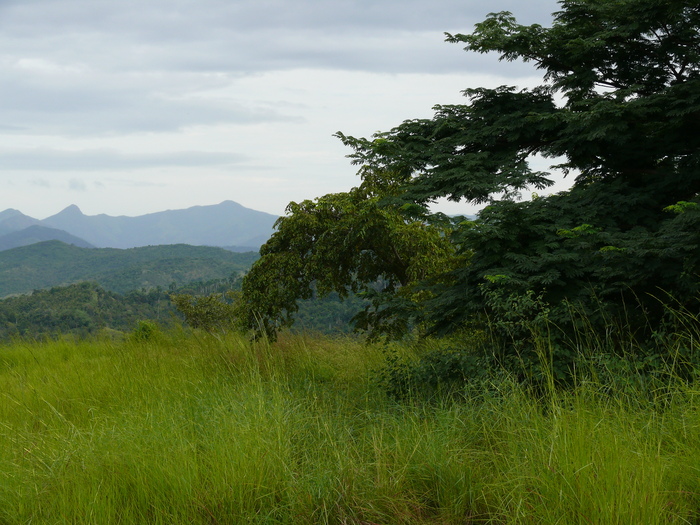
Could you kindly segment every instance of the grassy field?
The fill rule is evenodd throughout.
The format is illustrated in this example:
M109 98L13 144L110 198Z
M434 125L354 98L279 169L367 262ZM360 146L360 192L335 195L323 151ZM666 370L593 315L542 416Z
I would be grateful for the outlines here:
M93 524L229 524L233 523L446 524L494 523L621 524L694 523L700 522L700 390L697 385L676 383L613 394L595 381L581 381L575 388L536 399L507 377L485 383L464 397L428 402L391 400L373 378L384 361L384 348L351 340L288 336L273 344L252 344L237 336L215 337L174 332L145 340L21 343L0 347L0 524L50 523ZM413 352L407 346L396 351Z

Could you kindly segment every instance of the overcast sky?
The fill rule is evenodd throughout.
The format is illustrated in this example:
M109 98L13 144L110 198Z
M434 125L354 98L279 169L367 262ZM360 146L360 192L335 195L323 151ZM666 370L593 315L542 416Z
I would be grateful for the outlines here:
M555 0L125 0L0 0L0 211L11 207L37 218L45 218L74 203L86 214L135 215L233 200L249 208L282 215L287 203L350 189L360 182L346 155L350 153L333 135L337 131L356 136L371 136L374 132L388 130L407 119L431 117L433 104L462 103L460 91L471 86L534 85L541 75L529 65L502 63L494 56L466 53L459 45L444 43L444 32L468 32L491 11L510 10L522 23L551 24L551 13L559 9ZM444 208L447 212L470 211L453 206Z

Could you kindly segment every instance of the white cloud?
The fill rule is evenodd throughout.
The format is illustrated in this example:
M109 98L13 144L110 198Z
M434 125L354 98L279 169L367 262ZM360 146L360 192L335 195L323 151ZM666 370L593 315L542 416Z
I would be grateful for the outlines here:
M25 149L0 150L0 171L79 171L130 170L154 167L194 167L234 165L246 161L246 156L222 152L200 151L178 151L170 153L155 153L151 154L135 153L126 153L111 149L92 149L75 151L61 150L50 148L27 148Z
M84 192L87 190L87 186L83 180L77 178L73 178L69 180L69 189L73 191Z
M331 135L336 131L365 136L415 117L429 117L435 103L460 103L460 89L485 85L533 83L531 66L499 63L495 57L468 53L443 41L443 32L467 32L490 11L511 10L525 23L549 23L549 14L558 8L554 0L492 0L488 5L470 0L149 0L4 0L0 4L0 181L5 189L0 198L0 209L12 207L36 216L47 215L76 202L86 213L137 214L231 199L264 211L281 214L288 202L348 189L356 183L355 170L344 156L349 152Z
M209 93L213 90L236 82L216 76L175 73L165 75L152 73L108 74L100 72L67 72L61 69L23 72L18 69L5 68L4 82L0 86L0 112L3 116L3 124L28 134L85 135L109 135L142 132L160 132L176 130L195 125L226 123L247 124L268 121L285 121L295 119L273 108L243 102L234 98L216 98Z

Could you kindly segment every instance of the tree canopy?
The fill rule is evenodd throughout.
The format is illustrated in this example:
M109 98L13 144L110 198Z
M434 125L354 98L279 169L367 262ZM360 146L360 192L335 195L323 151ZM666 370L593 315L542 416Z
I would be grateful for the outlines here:
M354 318L359 327L374 333L404 333L415 319L421 303L417 284L456 267L459 259L449 239L449 220L427 223L416 219L404 208L386 204L382 201L396 191L392 176L367 176L360 186L345 193L332 194L288 206L288 215L277 220L275 233L261 249L261 258L244 278L242 294L247 325L271 336L281 327L291 325L300 300L335 292L345 298L350 293L361 293L369 299L366 309Z
M656 296L669 293L684 306L697 306L700 259L700 5L692 0L562 0L550 27L520 25L509 12L492 13L469 34L447 34L447 41L464 45L468 52L497 52L502 60L530 62L543 73L542 84L529 90L510 86L465 89L465 105L437 105L432 119L410 120L368 139L336 134L349 147L363 183L358 189L290 206L243 287L253 312L266 323L285 318L279 312L293 310L296 298L309 296L313 282L321 293L387 278L383 303L388 305L408 288L421 293L413 302L426 331L450 333L481 314L498 315L494 298L533 293L551 306L554 320L565 325L571 303L591 312L603 306L608 315L621 315L641 329L659 324L664 313ZM533 155L547 159L574 180L571 190L520 201L521 190L545 191L552 183L551 172L532 169ZM431 213L430 205L440 198L488 205L475 221L453 220Z

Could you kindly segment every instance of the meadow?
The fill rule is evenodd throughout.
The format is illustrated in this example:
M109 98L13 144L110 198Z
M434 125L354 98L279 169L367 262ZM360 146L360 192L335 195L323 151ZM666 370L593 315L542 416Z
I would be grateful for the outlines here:
M618 387L591 376L566 389L552 388L535 394L504 373L443 396L391 398L376 377L386 363L387 347L354 339L284 334L276 343L253 343L235 334L215 336L177 329L166 333L155 331L141 338L15 342L0 347L0 524L186 524L466 524L477 523L638 524L697 523L700 519L700 384L671 377L650 382L628 381ZM391 352L409 359L424 350L420 345L394 345Z

